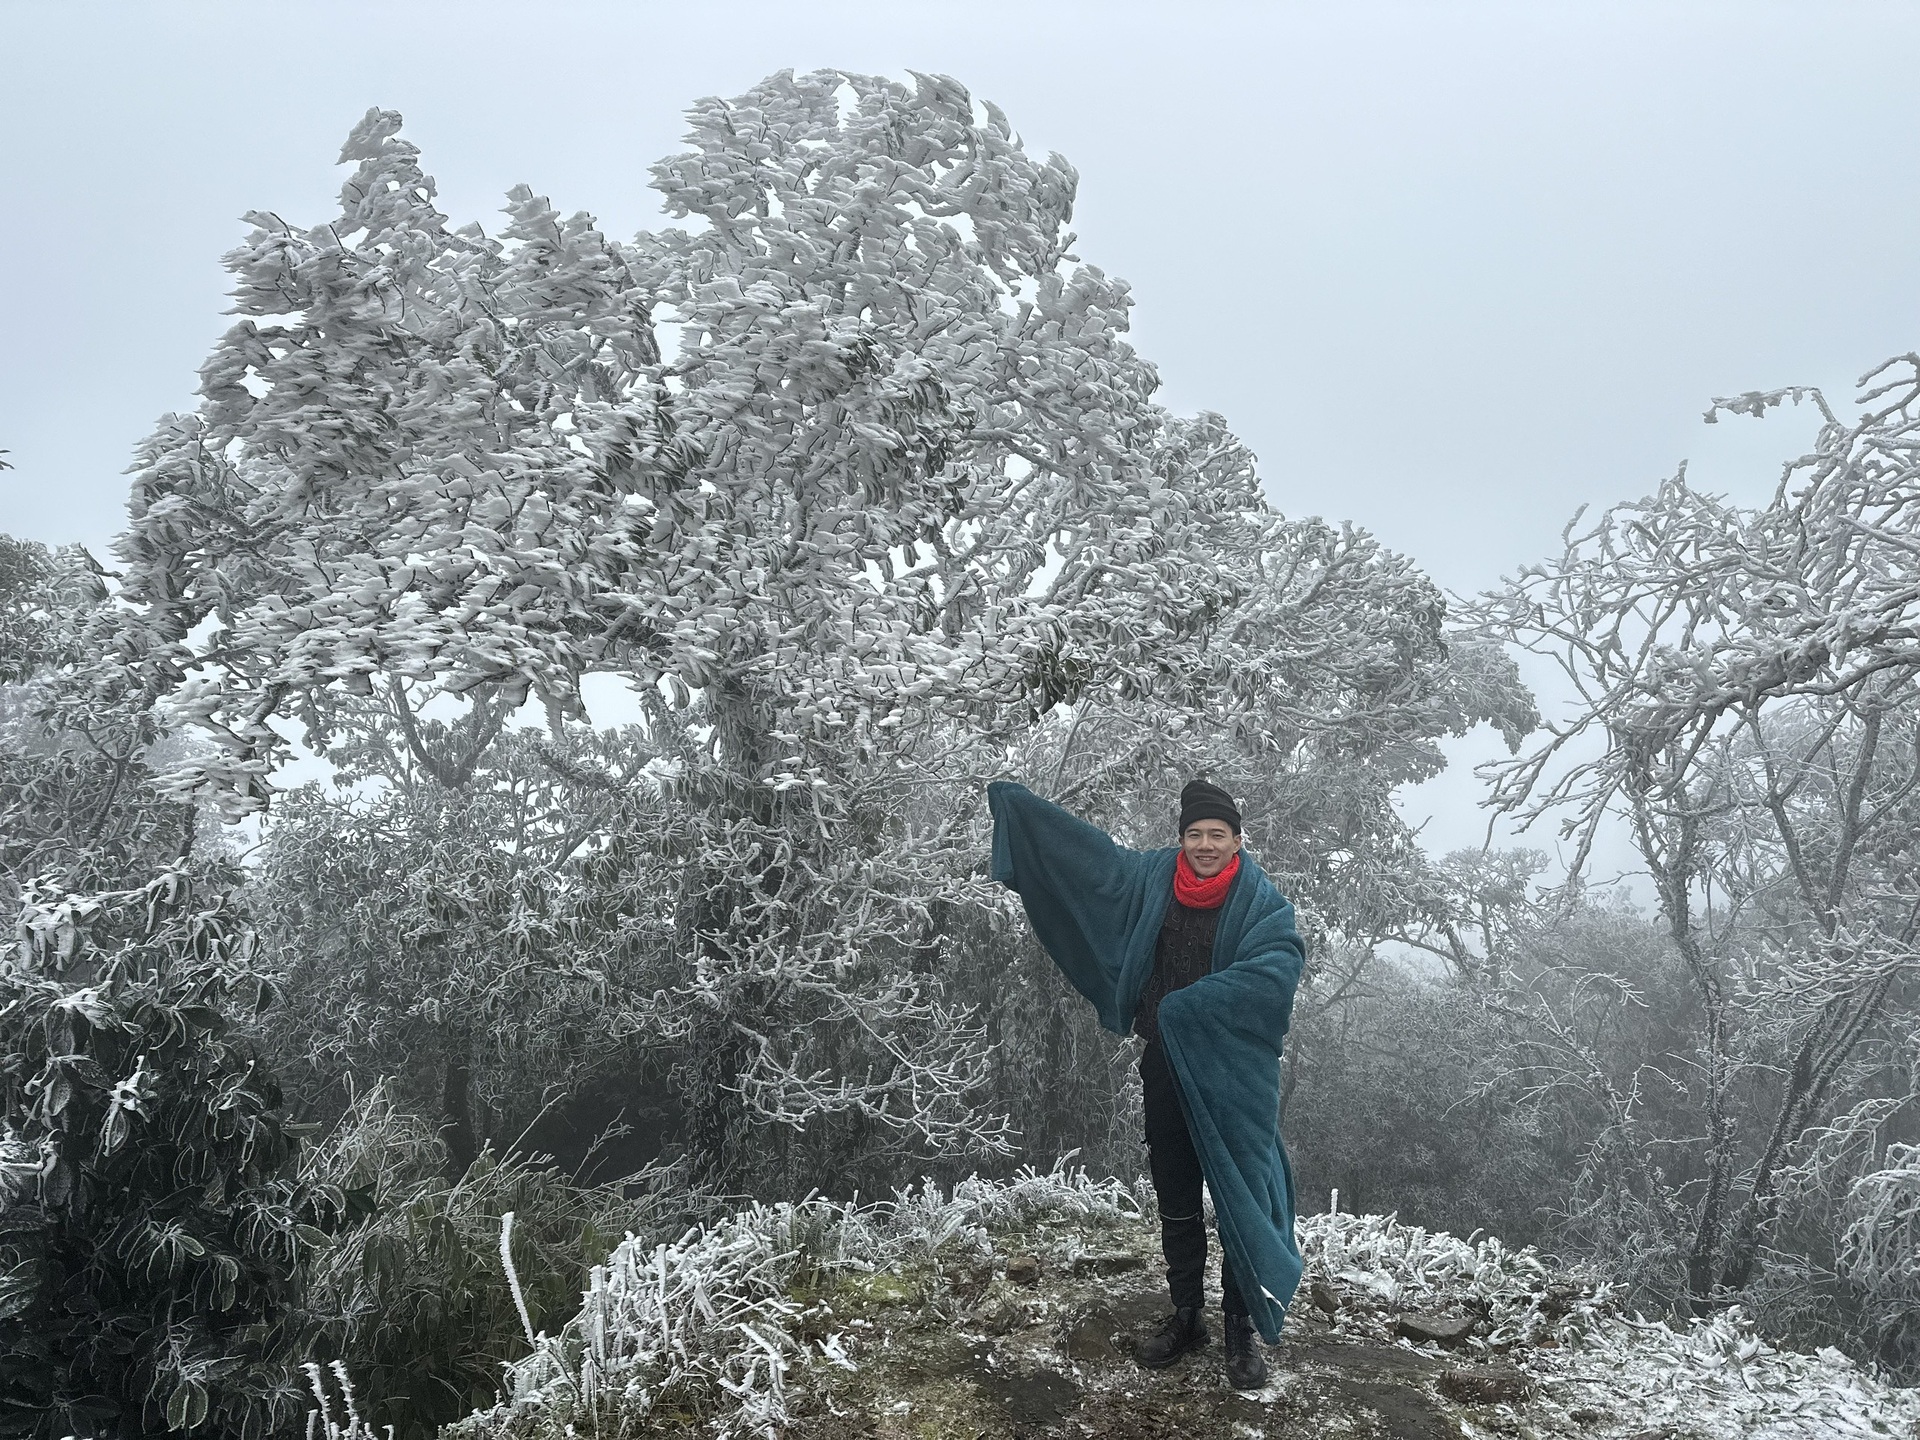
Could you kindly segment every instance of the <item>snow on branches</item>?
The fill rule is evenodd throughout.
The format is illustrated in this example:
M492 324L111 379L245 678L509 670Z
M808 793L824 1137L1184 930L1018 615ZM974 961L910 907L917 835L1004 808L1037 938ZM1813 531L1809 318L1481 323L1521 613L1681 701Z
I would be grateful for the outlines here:
M1654 1202L1670 1209L1684 1191L1690 1231L1684 1253L1690 1296L1703 1303L1747 1287L1789 1198L1845 1191L1820 1157L1854 1156L1858 1147L1828 1145L1854 1102L1892 1094L1915 1098L1910 997L1920 966L1920 876L1913 849L1920 748L1920 355L1904 355L1863 376L1862 413L1844 424L1816 391L1780 391L1717 401L1714 409L1759 415L1785 398L1809 395L1825 418L1812 452L1787 464L1772 503L1749 511L1690 489L1683 471L1646 500L1615 507L1583 534L1570 525L1562 557L1527 569L1479 607L1487 632L1556 660L1580 701L1531 751L1491 767L1496 805L1529 821L1558 811L1580 867L1606 815L1625 817L1656 889L1676 953L1699 997L1698 1049L1670 1079L1697 1099L1696 1137L1676 1142L1694 1179ZM1749 1136L1735 1120L1737 1092L1756 1084L1773 1116ZM1815 1223L1843 1250L1847 1215L1826 1203Z
M1119 779L1144 796L1173 764L1238 765L1301 797L1303 772L1344 776L1336 830L1357 853L1353 902L1331 881L1318 892L1375 931L1413 905L1385 872L1412 852L1390 790L1439 764L1432 737L1487 718L1525 730L1526 698L1490 646L1448 655L1439 592L1361 533L1272 513L1248 453L1217 415L1177 418L1152 402L1158 377L1127 341L1128 287L1071 254L1072 167L1027 154L1002 114L941 76L896 81L822 70L780 75L689 111L688 148L651 171L673 226L617 241L518 186L498 237L447 220L397 114L370 110L341 152L353 170L330 222L307 227L264 213L228 260L239 318L205 365L198 413L167 418L140 456L127 538L120 659L142 676L164 726L202 738L163 784L234 819L265 809L295 726L349 776L391 788L338 822L388 836L385 848L347 847L369 935L437 937L400 988L438 997L497 967L470 952L496 913L484 903L453 929L414 922L448 895L524 893L601 920L554 950L515 1013L577 1057L575 957L618 991L606 1027L674 1050L691 1151L727 1180L766 1173L758 1126L784 1144L813 1120L839 1124L850 1164L911 1144L943 1154L1005 1155L1009 1118L986 1103L996 1049L975 1008L944 993L968 946L996 945L1007 902L981 875L980 782L1045 755L1058 716L1091 710L1108 757L1150 756ZM598 672L628 682L642 718L612 749L579 741L582 678ZM552 793L506 854L434 821ZM485 1048L444 1024L433 1016L456 1131ZM538 754L501 738L508 717L531 698L545 705L551 743ZM307 856L277 849L264 870L299 891ZM391 873L398 854L431 855L404 884ZM1206 744L1172 741L1193 716Z
M324 743L334 702L392 676L456 694L489 688L575 711L581 674L613 669L684 704L694 691L729 692L782 712L783 728L822 738L881 724L903 704L966 713L1028 700L1043 708L1099 676L1175 670L1191 616L1236 587L1210 538L1222 519L1262 508L1250 463L1217 426L1199 438L1149 401L1156 377L1125 342L1127 288L1067 255L1074 174L1057 156L1041 163L951 81L892 82L825 72L775 76L738 99L694 107L689 152L654 167L668 210L703 222L619 243L518 187L501 238L449 224L393 112L369 111L341 153L355 167L332 222L305 229L265 213L227 261L242 316L204 366L200 412L166 420L139 458L125 592L153 630L146 664L175 698L172 719L214 737L226 757L182 768L175 787L208 792L230 817L261 808L282 742L270 722L294 714ZM663 359L659 329L678 332L679 355Z

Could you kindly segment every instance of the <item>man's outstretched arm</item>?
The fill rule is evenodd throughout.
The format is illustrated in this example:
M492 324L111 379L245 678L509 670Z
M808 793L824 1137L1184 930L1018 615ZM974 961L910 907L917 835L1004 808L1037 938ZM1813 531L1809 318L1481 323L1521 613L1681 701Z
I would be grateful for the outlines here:
M991 877L1019 893L1036 936L1077 990L1093 1003L1104 1027L1123 1034L1129 1017L1121 1016L1121 977L1145 919L1157 929L1159 914L1145 918L1144 911L1156 897L1162 908L1170 890L1171 862L1164 864L1163 884L1154 884L1156 866L1163 858L1119 846L1104 832L1014 782L993 782L987 789L994 825Z
M990 811L994 820L992 879L1024 894L1024 882L1057 885L1074 879L1082 883L1110 884L1131 878L1141 854L1116 843L1104 831L1014 781L994 781L987 786Z

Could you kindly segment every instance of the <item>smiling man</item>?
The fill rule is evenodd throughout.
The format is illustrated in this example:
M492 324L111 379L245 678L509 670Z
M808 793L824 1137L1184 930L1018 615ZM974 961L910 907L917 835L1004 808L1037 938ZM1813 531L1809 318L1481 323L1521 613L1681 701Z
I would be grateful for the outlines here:
M1202 1316L1208 1243L1202 1207L1202 1182L1213 1196L1221 1247L1227 1378L1236 1389L1264 1385L1267 1368L1253 1334L1273 1342L1303 1268L1295 1240L1293 1183L1278 1128L1278 1062L1305 956L1289 904L1241 845L1241 815L1225 790L1199 779L1182 791L1177 848L1135 852L1019 785L997 781L987 789L994 820L993 877L1020 893L1036 935L1069 980L1096 1006L1103 1027L1147 1041L1141 1059L1146 1135L1173 1312L1134 1352L1141 1365L1161 1369L1211 1340Z

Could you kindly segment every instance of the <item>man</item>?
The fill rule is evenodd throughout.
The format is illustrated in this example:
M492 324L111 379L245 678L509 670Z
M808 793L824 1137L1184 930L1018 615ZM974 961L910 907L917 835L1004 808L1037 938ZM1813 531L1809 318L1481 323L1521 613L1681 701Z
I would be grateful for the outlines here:
M1211 1340L1201 1315L1207 1242L1201 1203L1202 1181L1213 1197L1220 1236L1228 1379L1236 1389L1264 1385L1266 1366L1252 1335L1275 1341L1301 1274L1291 1176L1278 1128L1279 1057L1305 955L1289 903L1241 846L1241 814L1225 791L1198 779L1182 791L1177 848L1135 852L1015 783L997 782L987 788L994 821L992 876L1020 893L1035 933L1066 976L1095 1006L1104 1028L1147 1040L1140 1062L1150 1169L1158 1203L1173 1314L1135 1349L1139 1364L1160 1369Z

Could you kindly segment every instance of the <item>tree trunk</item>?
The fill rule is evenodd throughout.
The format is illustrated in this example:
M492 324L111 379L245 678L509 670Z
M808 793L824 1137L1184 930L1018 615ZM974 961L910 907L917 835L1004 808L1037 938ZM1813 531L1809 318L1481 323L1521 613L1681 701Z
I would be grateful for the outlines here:
M450 1177L457 1182L465 1175L477 1156L478 1146L473 1122L471 1098L472 1080L471 1066L463 1050L447 1061L444 1078L442 1135L448 1147Z

